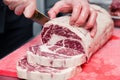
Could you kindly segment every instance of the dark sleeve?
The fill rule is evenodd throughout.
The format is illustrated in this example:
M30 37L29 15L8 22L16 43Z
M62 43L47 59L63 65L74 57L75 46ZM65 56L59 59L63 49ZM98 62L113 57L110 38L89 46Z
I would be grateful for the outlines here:
M3 2L4 1L0 0L0 6L3 5Z
M5 15L6 11L5 10L6 8L2 1L3 0L0 0L0 33L3 33L4 31L5 19Z

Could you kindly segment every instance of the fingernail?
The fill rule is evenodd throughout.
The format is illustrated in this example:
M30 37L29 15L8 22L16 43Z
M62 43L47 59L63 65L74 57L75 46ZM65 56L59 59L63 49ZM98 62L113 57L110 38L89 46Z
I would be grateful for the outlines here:
M92 38L95 36L95 33L91 32L90 34Z
M74 25L75 22L74 21L70 21L70 25Z
M89 29L89 26L85 26L85 29Z
M75 26L80 26L80 25L76 23Z

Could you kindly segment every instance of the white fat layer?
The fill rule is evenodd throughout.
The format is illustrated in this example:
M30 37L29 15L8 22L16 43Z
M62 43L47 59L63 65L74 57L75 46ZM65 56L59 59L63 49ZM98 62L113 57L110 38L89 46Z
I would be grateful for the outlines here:
M43 52L54 53L54 52L48 49L48 45L47 47L46 44L40 46L40 51Z
M51 44L55 44L59 41L65 39L65 37L54 34L53 34L50 39L48 43L49 44L50 43Z

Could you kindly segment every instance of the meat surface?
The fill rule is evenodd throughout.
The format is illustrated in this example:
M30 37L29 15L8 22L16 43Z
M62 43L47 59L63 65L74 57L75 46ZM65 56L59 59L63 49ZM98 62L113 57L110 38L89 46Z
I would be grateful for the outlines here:
M70 78L82 70L81 69L80 67L75 67L65 68L61 67L63 68L59 67L61 68L56 68L48 67L37 65L32 65L28 64L27 59L25 56L23 59L22 57L22 59L18 61L17 65L18 77L22 79L33 80L57 80L55 79L60 80L66 80Z
M71 67L78 66L86 62L86 57L84 53L80 51L69 48L59 46L55 45L51 45L45 44L44 45L38 46L31 46L27 52L27 60L29 64L33 64L33 65L37 64L45 66L56 67Z
M29 47L27 54L25 58L18 61L17 68L18 77L23 79L34 80L66 80L72 77L76 71L78 67L85 63L91 56L92 55L104 45L110 38L111 37L114 25L112 20L110 16L107 11L100 7L95 5L91 5L90 7L96 10L98 14L96 21L97 32L95 36L93 38L90 34L90 30L86 30L83 26L79 27L75 26L72 26L69 24L70 16L65 16L56 18L49 21L45 24L43 28L41 33L42 45L37 45Z

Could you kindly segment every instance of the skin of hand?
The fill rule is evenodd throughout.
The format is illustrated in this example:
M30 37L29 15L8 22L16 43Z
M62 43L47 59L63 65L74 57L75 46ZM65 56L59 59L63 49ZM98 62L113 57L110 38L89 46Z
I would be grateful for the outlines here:
M33 14L36 8L36 0L3 0L4 4L8 6L10 8L8 9L14 10L15 14L17 15L21 15L23 13L24 14L26 18L28 18L32 17Z
M96 33L96 22L97 12L92 8L90 6L89 2L86 0L61 0L57 2L56 3L48 12L49 17L52 19L56 17L56 16L59 12L66 13L73 13L71 14L70 23L72 25L78 26L82 26L84 25L86 29L90 29L92 28L91 32L91 36L94 37Z

